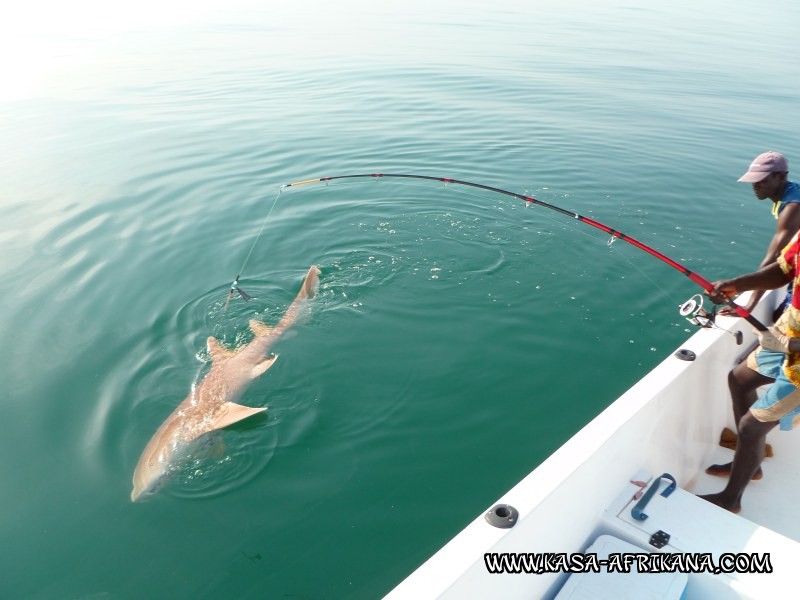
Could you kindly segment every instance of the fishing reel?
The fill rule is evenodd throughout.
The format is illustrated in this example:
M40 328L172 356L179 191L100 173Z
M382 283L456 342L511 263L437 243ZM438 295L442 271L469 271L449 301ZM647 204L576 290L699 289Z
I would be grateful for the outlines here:
M712 308L712 312L708 313L703 307L703 298L700 294L696 294L679 306L679 314L695 326L706 328L711 328L715 325L714 321L716 308Z
M688 322L698 327L705 328L714 328L719 329L733 335L738 346L742 344L743 338L741 331L730 331L719 326L715 323L716 313L716 307L714 306L710 313L703 307L704 298L700 294L696 294L679 306L679 313L682 317L686 318Z

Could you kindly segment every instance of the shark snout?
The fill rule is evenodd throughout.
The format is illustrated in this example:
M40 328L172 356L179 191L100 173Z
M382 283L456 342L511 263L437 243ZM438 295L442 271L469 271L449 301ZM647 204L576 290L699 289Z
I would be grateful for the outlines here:
M131 493L131 502L143 501L152 494L150 493L146 493L145 490L134 488Z
M166 479L166 472L162 472L147 474L141 472L137 469L134 474L133 483L133 489L131 493L131 502L144 501L161 489Z

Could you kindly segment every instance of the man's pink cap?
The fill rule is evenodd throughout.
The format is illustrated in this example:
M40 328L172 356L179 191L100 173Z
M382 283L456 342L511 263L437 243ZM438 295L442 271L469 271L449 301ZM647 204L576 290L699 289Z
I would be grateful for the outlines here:
M737 180L740 182L753 183L760 182L773 172L788 172L788 161L781 153L774 151L768 151L760 155L754 159L746 173Z

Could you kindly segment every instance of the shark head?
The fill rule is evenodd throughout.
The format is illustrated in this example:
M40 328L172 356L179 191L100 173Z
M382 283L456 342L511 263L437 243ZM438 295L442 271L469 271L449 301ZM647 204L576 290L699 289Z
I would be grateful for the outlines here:
M147 500L151 496L158 492L163 486L168 478L167 474L165 473L150 482L134 482L134 487L131 493L131 502L139 502Z
M167 482L175 470L171 466L171 461L162 461L154 458L153 460L141 460L137 466L133 478L133 489L131 493L131 501L134 502L145 500L159 491Z
M131 493L131 501L136 502L158 492L176 472L179 472L188 459L206 456L209 449L218 450L221 446L221 438L217 435L221 429L254 415L267 411L266 407L253 408L226 402L218 406L212 418L208 410L187 410L187 415L176 410L177 417L167 419L147 445L140 458L133 475L133 489ZM266 359L271 364L274 359Z
M187 462L193 459L198 460L217 459L224 454L225 448L220 430L214 430L198 437L185 446L176 446L170 454L161 456L162 460L157 460L152 463L138 465L133 478L133 489L130 496L133 502L144 501L161 490L172 478L175 474L180 472Z

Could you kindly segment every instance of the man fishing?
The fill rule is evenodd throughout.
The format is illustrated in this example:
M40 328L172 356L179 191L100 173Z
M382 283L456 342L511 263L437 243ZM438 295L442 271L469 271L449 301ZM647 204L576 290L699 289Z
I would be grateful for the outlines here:
M798 257L800 253L800 231L778 255L777 261L754 272L714 283L710 296L729 300L743 291L776 289L792 281L793 293L791 302L776 324L765 331L758 331L760 345L737 367L729 375L734 413L739 435L733 461L725 465L713 465L706 471L715 475L731 475L727 485L720 493L700 496L705 499L734 513L739 512L743 493L750 480L761 478L760 464L765 456L766 434L779 424L782 430L791 430L800 420L800 288L800 274L798 270ZM756 399L755 388L768 383L772 383L765 394Z
M760 200L770 199L773 203L772 213L776 221L776 230L769 244L765 255L759 266L761 268L774 263L781 250L788 244L792 237L800 228L800 184L788 180L788 161L783 154L775 151L769 151L761 154L753 160L747 172L738 179L739 182L751 183L755 196ZM753 311L763 295L763 291L759 290L753 293L744 308L749 312ZM720 310L719 315L732 316L736 314L727 306Z
M738 181L752 184L754 194L760 201L768 198L773 202L772 213L777 220L775 233L768 246L766 254L759 267L763 268L774 263L782 249L788 244L792 237L800 228L800 185L788 179L788 161L783 154L775 151L769 151L761 154L754 159L747 171ZM737 424L756 399L756 390L761 386L774 380L774 366L756 364L753 368L746 363L741 363L728 374L728 384L732 399L734 418ZM721 465L710 465L705 472L715 476L728 476L730 472L730 463ZM736 434L727 429L723 432L721 444L734 449L737 442ZM763 290L755 290L744 307L748 312L752 312L763 295ZM787 289L787 298L774 317L776 319L786 306L790 304L792 296L792 284ZM718 314L728 316L736 316L731 307L723 307ZM754 475L754 479L761 479L762 473L760 469Z

